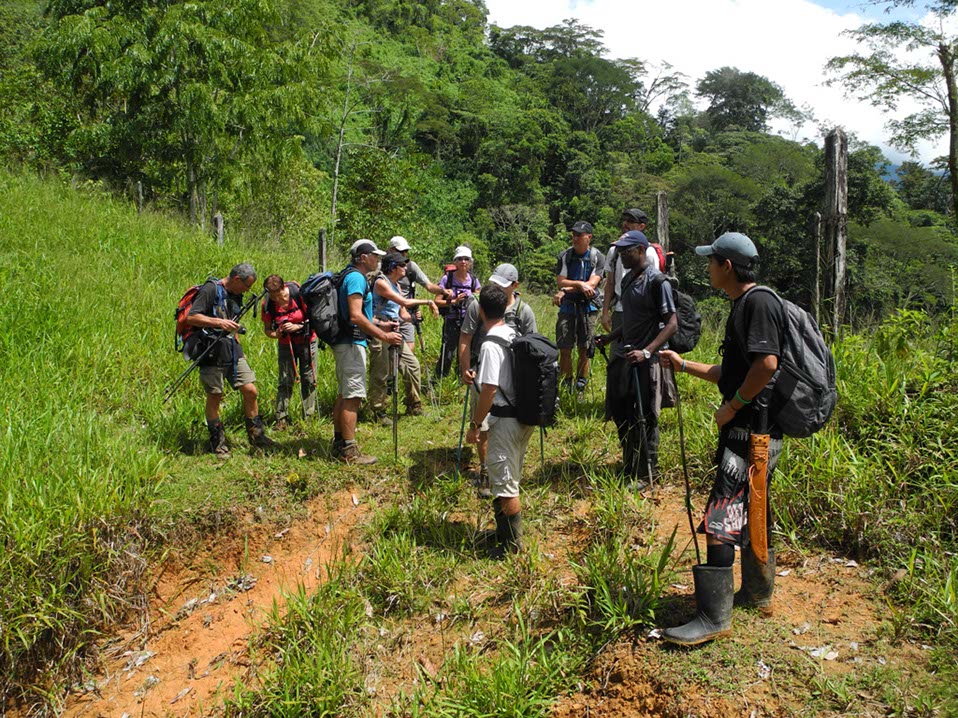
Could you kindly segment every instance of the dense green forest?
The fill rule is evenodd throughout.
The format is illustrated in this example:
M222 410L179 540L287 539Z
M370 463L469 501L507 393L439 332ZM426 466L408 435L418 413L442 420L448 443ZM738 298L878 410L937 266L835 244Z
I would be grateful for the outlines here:
M482 0L240 0L232 2L161 0L17 0L0 8L0 149L9 161L79 182L92 182L158 210L176 212L209 229L214 212L224 213L228 231L285 247L314 241L318 228L329 227L335 247L364 235L382 241L396 233L412 238L420 257L440 263L457 243L474 247L482 270L503 257L514 258L527 284L551 287L552 258L567 243L567 228L579 218L593 222L602 249L616 235L620 209L638 205L654 216L656 191L669 192L672 246L685 282L693 291L706 289L699 263L686 260L691 247L734 228L755 238L765 258L765 280L807 303L814 274L810 223L823 198L822 149L768 133L768 122L776 116L800 122L804 116L771 79L725 66L694 79L640 59L609 59L599 31L570 20L549 29L491 26ZM949 269L957 257L948 175L909 161L893 172L878 148L852 140L849 167L851 321L866 320L905 305L932 310L948 306L953 289Z

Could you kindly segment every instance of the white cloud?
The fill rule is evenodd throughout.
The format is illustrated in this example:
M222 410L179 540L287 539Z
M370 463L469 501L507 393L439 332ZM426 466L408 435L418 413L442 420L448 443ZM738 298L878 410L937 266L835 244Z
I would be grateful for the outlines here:
M877 108L844 96L841 86L826 87L824 66L830 57L861 51L850 38L840 36L843 31L856 28L871 19L852 12L840 13L804 0L672 0L666 3L616 0L486 0L490 22L503 27L526 25L542 28L554 25L571 16L604 33L603 40L612 58L636 57L646 62L668 62L678 71L685 73L692 85L708 71L727 65L764 75L781 86L796 105L810 105L817 119L827 127L840 125L867 142L880 146L891 160L901 162L903 155L889 146L885 124L889 117ZM926 162L947 152L946 140L920 147L920 158ZM808 125L797 132L796 140L806 138L821 142L814 126ZM779 124L772 127L788 137L795 135L795 129ZM902 116L915 107L903 101L898 108Z

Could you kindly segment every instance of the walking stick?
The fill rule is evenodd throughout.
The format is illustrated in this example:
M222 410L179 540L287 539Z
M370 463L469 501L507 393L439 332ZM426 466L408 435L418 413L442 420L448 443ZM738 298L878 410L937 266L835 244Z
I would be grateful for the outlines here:
M641 440L640 445L646 459L646 470L649 488L654 490L654 483L653 479L650 454L648 445L647 426L642 402L641 379L641 372L639 364L633 364L633 369L636 387L636 407ZM634 463L638 458L633 458ZM645 361L651 361L651 358Z
M695 548L697 564L701 564L701 559L697 536L692 515L691 494L690 484L687 465L686 450L685 446L683 417L681 407L680 395L677 384L674 368L670 363L670 369L673 381L676 388L676 407L680 439L681 456L685 486L685 506Z
M402 347L392 346L390 348L391 375L393 414L392 426L394 450L394 461L398 461L398 380L399 358Z
M461 458L465 427L469 401L469 393L471 389L471 386L467 384L466 387L460 432L456 462L456 470L455 477L457 481L459 479L461 462Z
M164 392L163 404L169 401L193 370L197 368L207 355L225 339L232 337L234 333L245 334L246 328L241 326L234 332L227 333L217 337L207 347L167 388ZM265 290L263 293L253 296L240 310L231 320L237 323L250 309L254 309L254 317L255 315L255 308L260 299L266 294Z

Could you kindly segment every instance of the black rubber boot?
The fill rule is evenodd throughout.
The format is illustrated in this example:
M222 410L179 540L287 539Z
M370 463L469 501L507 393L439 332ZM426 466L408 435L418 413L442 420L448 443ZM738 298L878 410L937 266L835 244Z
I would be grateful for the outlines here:
M750 547L745 547L741 552L742 584L741 589L734 595L734 605L744 607L752 607L760 609L762 613L771 614L771 601L774 589L774 582L776 570L776 564L775 553L773 549L768 549L768 562L764 565L758 561Z
M209 436L209 451L218 457L223 458L230 458L230 453L226 438L225 427L219 419L212 422L207 421Z
M267 437L261 416L258 415L252 418L246 418L246 425L248 437L251 446L261 449L266 449L274 447L275 443Z
M733 601L734 581L732 567L716 567L705 565L695 565L693 569L697 614L691 621L681 626L665 630L662 637L667 641L681 645L696 645L731 634L731 617Z
M522 534L521 511L511 516L507 516L496 506L495 510L496 530L496 545L491 552L491 557L498 560L503 558L508 554L517 554L521 549L521 540Z

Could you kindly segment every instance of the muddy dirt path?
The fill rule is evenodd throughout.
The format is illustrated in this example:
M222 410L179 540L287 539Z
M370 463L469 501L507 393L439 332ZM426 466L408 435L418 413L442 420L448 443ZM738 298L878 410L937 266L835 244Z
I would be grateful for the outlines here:
M368 508L360 492L355 490L310 501L306 518L283 530L252 527L245 537L225 537L195 552L188 565L165 564L155 579L148 614L142 624L123 632L102 650L102 673L83 687L88 690L68 696L64 713L65 718L134 718L208 715L220 706L248 663L248 646L276 602L282 605L283 593L302 583L308 590L323 580L323 567L339 550Z

